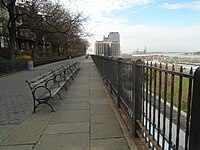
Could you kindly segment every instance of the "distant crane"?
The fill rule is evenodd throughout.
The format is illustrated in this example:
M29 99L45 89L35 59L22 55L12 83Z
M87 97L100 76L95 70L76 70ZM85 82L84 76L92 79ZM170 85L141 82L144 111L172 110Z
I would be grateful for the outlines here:
M146 54L146 45L144 49L144 54Z

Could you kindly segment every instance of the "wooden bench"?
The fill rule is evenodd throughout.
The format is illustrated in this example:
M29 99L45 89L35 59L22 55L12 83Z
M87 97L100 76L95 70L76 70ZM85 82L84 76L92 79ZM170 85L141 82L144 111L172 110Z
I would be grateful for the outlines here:
M65 89L66 90L67 90L67 86L66 83L68 82L70 83L71 78L73 81L74 77L74 74L77 74L77 70L81 69L80 68L80 65L77 65L77 63L72 63L66 65L50 71L35 78L28 81L27 79L26 81L30 88L32 94L34 107L34 112L35 112L37 107L42 104L47 104L51 109L53 113L54 111L53 106L49 104L49 100L54 98L53 97L56 95L58 95L60 99L62 99L61 95L59 93L60 89L64 87Z
M73 80L74 78L77 74L80 69L80 63L76 62L74 63L68 67L66 68L65 66L65 70L71 79Z

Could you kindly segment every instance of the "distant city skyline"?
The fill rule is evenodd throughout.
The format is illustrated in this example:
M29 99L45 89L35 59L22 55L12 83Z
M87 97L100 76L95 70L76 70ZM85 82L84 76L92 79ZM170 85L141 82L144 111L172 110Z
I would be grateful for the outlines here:
M147 49L147 52L164 52L162 51L177 52L175 51L181 52L200 51L200 2L199 0L154 0L103 0L99 1L93 0L77 0L71 3L74 3L69 7L73 7L83 12L86 16L90 16L90 19L85 27L87 31L88 31L94 35L94 37L89 39L91 45L91 49L93 49L95 41L101 40L103 35L110 32L120 32L121 50L122 53L131 53L138 49L143 50L146 45Z
M120 36L119 32L109 32L108 36L106 36L104 35L101 41L99 40L95 42L94 50L94 54L104 56L108 57L107 56L117 57L120 56Z

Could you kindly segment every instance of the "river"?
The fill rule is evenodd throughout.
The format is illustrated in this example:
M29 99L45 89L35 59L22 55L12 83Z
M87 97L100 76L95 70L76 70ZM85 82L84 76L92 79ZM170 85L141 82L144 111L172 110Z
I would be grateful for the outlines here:
M185 53L180 53L176 52L178 53L175 52L173 53L165 53L161 54L163 55L171 57L175 57L186 58L200 58L200 55L194 55L190 54L186 55Z
M173 62L177 65L182 66L185 68L191 69L190 68L192 67L195 71L200 65L200 55L194 55L190 54L186 55L186 54L182 52L183 53L179 52L175 52L163 53L158 53L160 52L156 53L142 54L137 54L132 56L141 56L145 57L146 56L162 56L175 57L180 58L180 60L178 59L177 61L177 59ZM181 62L183 61L182 58L187 58L191 60L193 58L195 59L195 63L193 62L188 61L189 62ZM198 60L199 58L199 62ZM186 61L188 60L184 60Z

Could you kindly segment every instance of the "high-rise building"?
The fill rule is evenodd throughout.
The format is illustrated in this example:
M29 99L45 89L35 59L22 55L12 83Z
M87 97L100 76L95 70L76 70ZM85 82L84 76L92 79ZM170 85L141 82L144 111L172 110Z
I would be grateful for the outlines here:
M103 41L96 41L95 44L95 54L98 55L105 56L109 56L118 57L120 54L120 36L118 32L110 32L108 36L108 37L103 36Z
M111 41L121 42L120 41L120 36L118 32L110 32L108 36L108 40Z
M95 44L95 54L98 55L103 55L104 54L103 45L103 41L96 41Z
M103 42L104 56L111 56L110 53L110 42L103 41L105 42Z
M120 54L120 43L116 41L112 41L110 42L111 56L119 56Z

